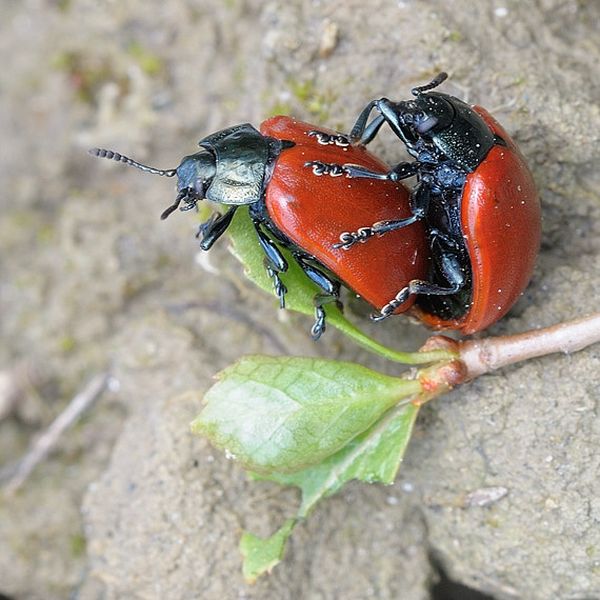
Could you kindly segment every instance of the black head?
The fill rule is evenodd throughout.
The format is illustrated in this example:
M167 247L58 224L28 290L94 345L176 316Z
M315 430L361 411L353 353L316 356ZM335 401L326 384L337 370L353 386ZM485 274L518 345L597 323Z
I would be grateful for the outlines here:
M411 90L415 99L410 101L398 103L402 117L403 122L412 128L419 135L426 135L445 128L451 123L454 117L454 109L448 95L435 92L427 93L442 83L448 78L447 73L442 72L426 85L416 87Z
M115 160L149 173L167 177L173 177L177 175L178 180L177 187L178 193L174 202L161 215L161 219L165 219L178 208L183 211L195 208L198 202L204 199L206 191L211 183L216 171L214 155L207 150L202 150L195 154L183 158L179 166L175 169L162 170L145 165L113 151L95 148L89 151L93 156Z

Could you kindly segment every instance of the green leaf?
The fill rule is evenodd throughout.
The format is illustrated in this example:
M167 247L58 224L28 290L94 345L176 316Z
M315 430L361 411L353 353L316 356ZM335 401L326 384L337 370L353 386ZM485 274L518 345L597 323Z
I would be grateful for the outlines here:
M228 230L233 243L233 253L244 266L247 277L262 289L274 295L272 280L267 275L264 265L264 255L259 245L258 240L246 208L238 209ZM422 364L452 358L447 351L438 351L409 353L396 351L381 344L364 333L349 321L335 304L330 304L325 307L328 324L334 326L363 347L390 360L407 364ZM313 297L321 291L309 280L287 251L283 249L290 268L281 277L288 290L286 297L286 308L308 315L314 315Z
M392 484L395 478L410 438L419 408L412 404L408 403L397 406L389 411L367 431L351 442L343 449L319 465L291 474L274 473L268 476L250 474L256 479L273 481L283 485L291 485L301 488L302 500L296 518L287 520L282 528L273 536L264 540L246 532L242 536L240 548L244 558L243 572L246 579L252 583L260 575L271 570L282 558L287 541L294 527L299 520L306 517L319 501L335 493L346 483L353 479L361 480L369 483L380 482L386 484Z
M282 527L274 534L267 538L261 538L249 532L244 532L240 541L240 550L244 558L243 567L243 571L244 579L249 583L254 583L259 576L272 570L281 560L285 550L285 546L297 519L288 519Z
M269 475L252 475L256 478L299 487L302 493L302 503L297 517L305 517L318 501L336 492L348 481L355 479L370 483L383 483L389 485L393 483L407 447L418 412L418 407L410 403L403 403L390 410L368 430L353 440L336 454L319 464L295 473L273 473Z
M207 405L192 425L192 431L207 436L215 446L226 451L251 470L268 474L274 472L289 473L319 463L337 452L370 427L385 413L402 400L412 397L420 391L420 382L382 375L357 364L312 358L276 358L258 356L244 358L221 373L218 381L206 394Z

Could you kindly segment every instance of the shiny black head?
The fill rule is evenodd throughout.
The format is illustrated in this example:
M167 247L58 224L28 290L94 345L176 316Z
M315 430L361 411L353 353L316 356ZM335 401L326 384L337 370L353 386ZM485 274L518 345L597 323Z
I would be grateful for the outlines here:
M204 199L206 191L211 183L216 171L214 155L206 150L202 150L197 153L184 157L176 170L178 179L177 186L178 194L173 204L162 213L161 218L165 219L178 208L182 211L186 211L195 208L198 202Z
M177 176L178 180L177 187L178 193L174 202L161 215L161 219L165 219L178 208L183 211L195 208L198 202L204 199L206 191L211 183L216 171L214 155L207 150L202 150L195 154L184 157L179 166L175 169L162 170L147 166L111 150L99 149L95 148L89 151L93 156L115 160L137 168L143 171L167 177Z
M446 80L448 76L444 71L426 85L416 87L411 90L416 99L406 102L398 103L401 108L401 113L405 124L413 128L418 135L426 135L446 128L453 120L455 111L447 95L439 93L426 93L438 86Z

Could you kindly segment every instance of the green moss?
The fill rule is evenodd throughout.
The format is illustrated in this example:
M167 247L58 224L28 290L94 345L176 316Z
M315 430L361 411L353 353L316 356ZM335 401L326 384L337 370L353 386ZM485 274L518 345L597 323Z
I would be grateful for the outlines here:
M136 41L132 41L127 48L127 53L136 61L144 73L151 77L159 75L164 71L164 62L160 57L149 50Z
M487 526L496 529L500 528L500 521L495 517L489 517L485 522Z
M66 335L61 338L58 343L59 349L63 354L67 354L72 352L76 347L77 343L74 337Z
M29 210L22 210L13 212L9 217L11 222L10 228L17 229L24 230L31 229L37 226L37 218L33 211Z
M59 11L63 13L67 13L70 9L72 5L72 0L57 0L56 5Z
M83 556L86 551L86 540L84 536L80 533L71 536L69 541L70 543L70 550L72 558L77 558Z
M300 81L290 80L288 83L292 96L299 102L304 110L310 114L317 123L323 123L329 120L331 107L337 98L337 95L330 90L322 90L317 87L313 80L308 80Z
M291 92L296 99L302 103L306 103L314 96L315 92L314 82L310 80L298 81L290 80L288 83Z
M55 231L54 227L49 224L45 224L38 229L37 234L37 242L41 245L47 245L53 242L56 238Z
M111 62L107 60L97 60L77 51L64 51L53 56L50 62L52 68L65 73L70 84L79 100L85 103L92 103L99 89L106 83L110 81L115 82L122 88L127 89L127 79L116 72Z
M267 111L266 118L273 116L280 115L290 115L292 112L292 107L290 103L280 101L276 101Z
M223 100L222 101L222 105L228 112L232 112L237 108L239 101L236 97L230 97L232 98L227 98Z

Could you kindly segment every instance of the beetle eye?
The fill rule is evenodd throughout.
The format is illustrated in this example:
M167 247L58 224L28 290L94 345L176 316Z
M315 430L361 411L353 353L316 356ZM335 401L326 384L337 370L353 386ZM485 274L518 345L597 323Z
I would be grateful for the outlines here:
M423 119L418 121L416 128L418 132L422 134L426 133L435 127L439 121L437 117L431 116L425 118L425 116L423 113Z

